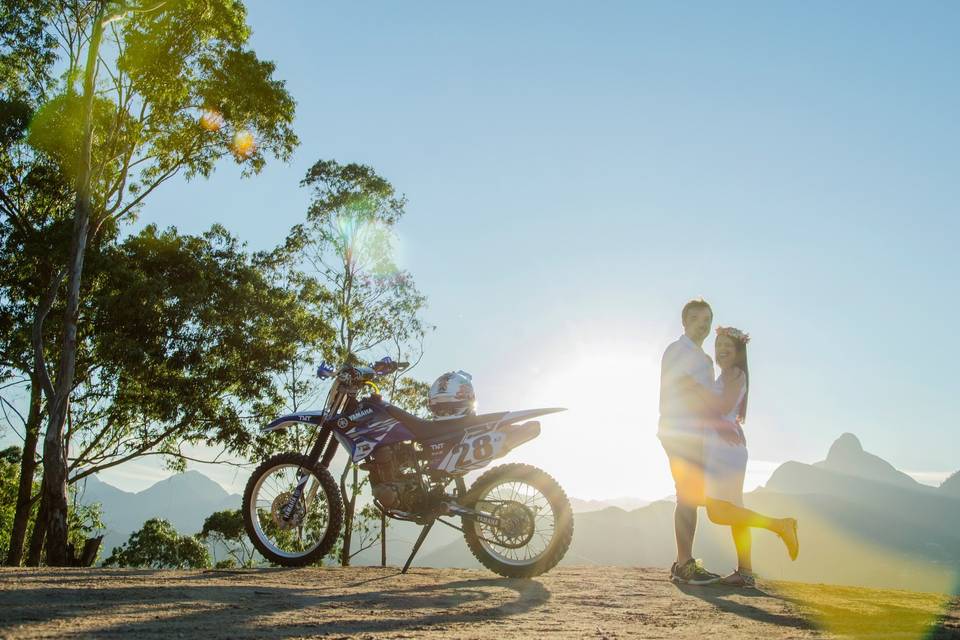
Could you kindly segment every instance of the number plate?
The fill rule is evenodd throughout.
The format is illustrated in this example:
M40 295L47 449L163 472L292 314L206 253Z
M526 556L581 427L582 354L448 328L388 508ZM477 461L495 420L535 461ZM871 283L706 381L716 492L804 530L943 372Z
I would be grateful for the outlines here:
M466 431L460 442L450 450L438 468L451 473L457 473L469 471L484 466L492 459L501 455L505 438L504 434L493 430L495 425L491 424L472 428Z

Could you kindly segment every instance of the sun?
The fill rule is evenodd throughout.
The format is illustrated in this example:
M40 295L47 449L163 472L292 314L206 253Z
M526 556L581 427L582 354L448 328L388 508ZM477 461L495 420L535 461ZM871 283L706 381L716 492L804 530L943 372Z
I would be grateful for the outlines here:
M530 395L530 407L565 407L567 411L552 416L544 422L546 430L541 438L543 450L537 452L537 457L554 470L571 493L579 497L611 498L625 495L654 498L668 495L673 491L663 454L656 437L659 408L659 352L633 344L612 344L580 345L558 363L542 365L535 390Z

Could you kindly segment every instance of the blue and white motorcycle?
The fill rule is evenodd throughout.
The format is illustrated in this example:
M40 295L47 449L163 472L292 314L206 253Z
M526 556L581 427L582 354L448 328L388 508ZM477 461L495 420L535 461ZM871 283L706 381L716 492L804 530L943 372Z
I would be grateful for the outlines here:
M467 490L464 476L539 435L540 424L532 418L564 410L552 408L486 414L439 420L424 420L382 400L373 381L408 366L385 358L370 366L344 366L337 370L320 367L318 377L334 379L323 410L281 416L262 429L267 433L299 424L311 426L317 431L307 454L285 452L267 459L253 472L244 491L243 514L246 530L257 550L269 561L283 566L303 566L320 560L334 548L343 522L343 504L340 490L328 468L339 446L343 446L351 460L369 473L374 503L387 517L419 523L423 528L404 567L405 573L435 521L462 531L470 551L485 567L505 577L532 577L548 571L560 561L571 543L573 532L572 510L565 492L548 473L527 464L505 464L486 471ZM459 516L461 527L447 520Z

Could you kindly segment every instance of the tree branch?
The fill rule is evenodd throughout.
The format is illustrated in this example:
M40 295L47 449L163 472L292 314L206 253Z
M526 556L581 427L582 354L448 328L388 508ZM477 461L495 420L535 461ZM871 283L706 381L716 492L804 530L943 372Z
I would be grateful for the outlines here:
M32 338L34 350L34 366L40 383L48 402L54 402L55 393L46 364L43 349L43 324L53 305L61 282L68 271L63 267L52 279L37 309L33 325Z

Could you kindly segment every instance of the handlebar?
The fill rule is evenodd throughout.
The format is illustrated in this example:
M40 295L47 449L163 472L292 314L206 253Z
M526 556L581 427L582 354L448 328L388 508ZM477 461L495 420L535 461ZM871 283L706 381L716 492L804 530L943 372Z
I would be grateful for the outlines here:
M335 377L344 376L353 381L358 381L391 374L409 367L409 362L396 362L388 356L373 363L368 367L356 367L349 365L344 365L337 371L330 365L323 363L317 368L317 377L321 379L327 379Z

